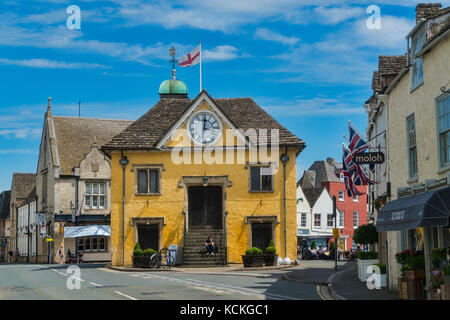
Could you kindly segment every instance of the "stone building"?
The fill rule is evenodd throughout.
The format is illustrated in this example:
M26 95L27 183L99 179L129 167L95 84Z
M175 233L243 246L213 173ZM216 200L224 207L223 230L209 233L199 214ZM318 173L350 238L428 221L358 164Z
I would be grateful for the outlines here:
M387 202L378 214L376 221L377 231L387 231L387 240L388 246L387 255L389 283L392 290L397 290L401 267L396 263L395 254L405 249L423 251L425 256L427 282L430 283L431 267L430 255L432 248L450 246L448 219L450 204L450 110L449 106L450 92L450 61L449 57L450 47L450 7L442 8L440 4L419 4L416 8L416 24L407 36L407 52L406 65L390 83L383 93L383 107L387 113L387 133L388 175L392 190L391 201Z
M18 225L18 216L19 208L23 206L29 199L36 185L36 174L30 173L14 173L13 175L11 188L10 209L10 240L8 246L8 251L13 251L15 255L19 245L18 240L20 231ZM15 257L15 260L20 260L20 257ZM20 250L18 254L21 254Z
M237 98L221 99L213 98L204 90L194 99L189 99L185 84L181 81L174 79L162 82L160 89L160 101L138 120L101 148L111 156L112 176L112 214L111 221L113 265L132 265L133 248L137 242L144 249L150 248L156 250L177 244L183 264L213 264L242 263L241 257L250 246L265 249L272 239L275 243L278 255L296 259L296 159L305 146L304 142L291 133L263 110L250 98ZM204 241L211 233L220 249L214 257L205 257Z
M8 244L10 236L10 201L11 191L5 191L0 194L0 252L0 261L7 261Z
M110 244L109 237L84 236L77 238L64 238L64 229L68 227L95 225L109 227L111 207L110 159L104 155L99 146L109 141L116 135L128 127L133 121L111 120L53 116L50 98L45 115L37 169L36 184L37 208L38 213L46 213L47 219L47 236L55 240L49 246L42 238L38 246L38 251L47 254L50 262L57 262L58 248L63 245L66 252L69 248L72 254L80 253L84 255L84 261L110 261Z
M17 247L20 257L18 257L18 262L28 263L41 261L45 261L45 255L38 256L38 250L37 250L39 238L39 228L35 225L36 213L36 190L35 185L29 195L28 193L27 199L21 201L17 203L17 214L16 212L17 226Z
M391 56L379 55L378 70L373 73L372 82L372 87L373 93L369 100L365 103L364 108L368 115L368 123L366 133L367 140L369 145L369 152L382 152L385 156L385 162L380 164L375 164L375 172L370 172L369 179L379 182L368 186L368 218L372 223L376 220L378 213L381 209L391 198L391 189L388 166L388 160L389 156L387 146L387 110L386 103L387 97L384 93L396 76L405 68L407 57L406 55ZM387 244L387 232L380 232L377 247L380 263L388 265Z

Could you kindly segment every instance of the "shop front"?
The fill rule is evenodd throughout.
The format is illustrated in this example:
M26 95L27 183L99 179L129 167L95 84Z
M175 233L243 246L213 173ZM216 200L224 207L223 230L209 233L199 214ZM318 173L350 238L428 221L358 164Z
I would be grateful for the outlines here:
M442 291L448 290L448 285L443 281L448 273L448 249L450 245L449 223L450 209L450 186L415 193L399 198L386 204L379 213L376 223L377 232L396 231L400 232L401 251L397 252L394 257L390 257L389 262L399 264L401 276L398 280L398 286L400 297L407 299L418 299L431 298L438 293L441 295Z

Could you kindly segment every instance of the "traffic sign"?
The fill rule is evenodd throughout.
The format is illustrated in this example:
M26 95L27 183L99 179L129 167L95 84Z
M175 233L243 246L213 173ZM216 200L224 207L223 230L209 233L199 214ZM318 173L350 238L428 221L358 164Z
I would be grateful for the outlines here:
M340 237L340 233L338 228L333 228L333 238L338 238Z
M55 240L52 238L46 238L46 242L52 242Z

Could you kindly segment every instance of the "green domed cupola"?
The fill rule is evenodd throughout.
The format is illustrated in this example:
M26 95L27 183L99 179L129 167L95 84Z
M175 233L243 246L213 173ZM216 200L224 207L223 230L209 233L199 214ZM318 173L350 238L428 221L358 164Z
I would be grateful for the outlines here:
M186 84L183 81L175 79L169 79L171 80L166 80L162 82L159 88L159 94L163 97L175 95L182 95L186 97L187 99L188 91Z
M165 98L168 99L188 99L188 92L187 85L182 81L176 79L175 62L178 60L175 60L175 49L173 48L170 50L172 58L170 61L172 64L172 79L163 81L159 88L159 94L161 99Z

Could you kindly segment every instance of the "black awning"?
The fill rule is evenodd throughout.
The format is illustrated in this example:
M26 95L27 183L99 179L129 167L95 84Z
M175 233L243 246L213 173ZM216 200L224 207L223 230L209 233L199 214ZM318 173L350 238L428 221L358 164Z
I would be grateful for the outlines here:
M448 226L450 213L450 187L438 189L397 199L386 204L379 213L376 222L376 228L378 232L385 231L390 231L414 229L418 227L429 227Z

